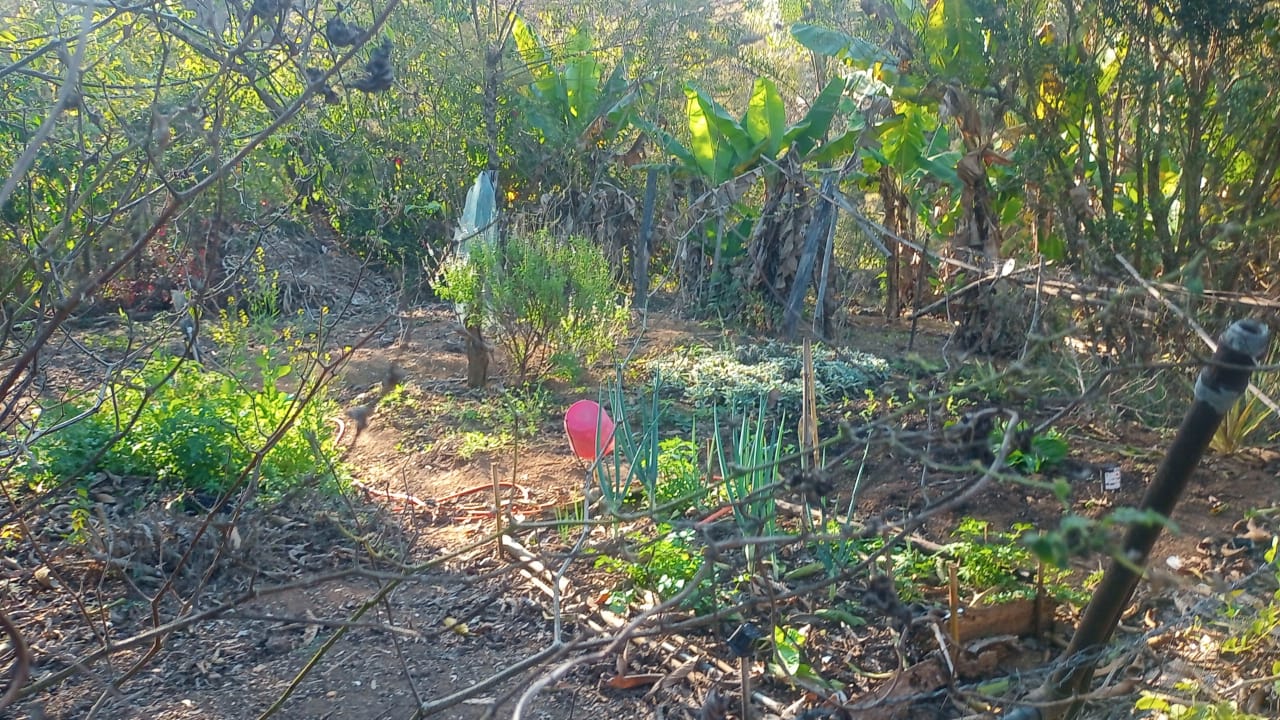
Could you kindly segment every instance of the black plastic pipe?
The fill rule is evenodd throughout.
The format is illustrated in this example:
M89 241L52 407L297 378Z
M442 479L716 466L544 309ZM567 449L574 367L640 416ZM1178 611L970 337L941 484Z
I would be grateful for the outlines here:
M1216 352L1197 378L1193 402L1139 507L1168 519L1223 418L1247 388L1257 359L1263 355L1269 340L1269 328L1258 320L1247 319L1234 322L1222 335ZM1130 601L1151 552L1165 524L1161 523L1134 523L1125 536L1120 557L1112 559L1056 669L1044 685L1028 699L1037 705L1024 705L1008 713L1005 720L1054 720L1075 717L1084 702L1078 698L1088 692L1099 656L1103 652Z

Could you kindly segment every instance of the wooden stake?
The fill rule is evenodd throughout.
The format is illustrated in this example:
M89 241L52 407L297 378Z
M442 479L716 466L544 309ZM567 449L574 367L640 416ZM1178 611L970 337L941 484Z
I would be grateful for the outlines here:
M502 508L500 488L500 483L498 479L497 464L490 464L490 471L493 490L496 547L497 555L501 557L503 550L503 533L504 529L502 515Z
M960 626L960 613L958 579L958 565L954 562L949 564L949 588L950 632L952 640L957 648L961 647Z

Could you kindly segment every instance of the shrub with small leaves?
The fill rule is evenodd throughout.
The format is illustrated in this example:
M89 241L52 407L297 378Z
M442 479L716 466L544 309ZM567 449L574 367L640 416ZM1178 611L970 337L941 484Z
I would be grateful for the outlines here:
M497 344L508 354L521 381L534 382L553 372L572 376L611 351L626 329L629 315L604 254L588 240L580 237L558 238L544 232L508 239L505 244L491 247L478 242L465 259L446 265L435 290L441 298L459 304L469 316L463 322L478 320L493 333Z

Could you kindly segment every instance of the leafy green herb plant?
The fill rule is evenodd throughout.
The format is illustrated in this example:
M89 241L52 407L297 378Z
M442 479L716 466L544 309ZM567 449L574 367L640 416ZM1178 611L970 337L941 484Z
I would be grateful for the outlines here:
M271 496L309 483L334 489L339 478L334 475L337 457L331 419L337 408L324 398L305 404L275 385L293 370L289 365L273 365L264 353L260 359L261 389L254 389L236 379L175 358L155 357L139 370L125 375L109 387L107 402L79 422L55 433L34 447L31 481L40 484L70 480L97 455L99 459L86 469L152 479L167 488L196 490L216 494L227 490L286 419L293 418L291 426L261 460L257 473L260 490ZM83 407L59 406L42 413L42 422L51 425L83 411ZM111 440L127 428L122 438L108 447Z
M655 494L656 503L672 516L681 514L690 507L697 505L707 489L702 477L703 473L698 463L698 445L692 441L682 438L670 438L659 442L658 473Z
M1030 474L1043 472L1060 464L1067 458L1069 447L1065 437L1055 429L1050 428L1043 432L1033 434L1030 425L1024 421L1018 424L1014 431L1022 435L1030 435L1029 439L1020 447L1016 445L1009 453L1006 459L1006 464L1017 471ZM1002 445L1005 435L1009 430L1007 422L998 422L990 435L990 444L993 453L997 452Z

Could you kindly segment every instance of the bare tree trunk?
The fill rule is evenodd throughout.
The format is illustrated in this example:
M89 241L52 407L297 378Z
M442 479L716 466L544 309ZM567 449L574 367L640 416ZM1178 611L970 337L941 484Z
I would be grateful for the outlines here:
M820 328L822 340L830 341L834 334L834 317L836 306L834 295L829 292L830 282L834 274L834 253L835 235L838 222L839 208L833 206L830 220L828 224L826 241L816 299L816 304L814 324L815 330Z
M480 326L476 321L466 326L466 353L468 362L467 373L467 379L468 387L478 389L487 386L488 369L491 352L491 347L483 338Z
M646 306L649 287L649 270L650 250L653 231L657 184L658 168L650 167L647 172L642 221L641 228L632 252L633 268L633 286L636 302L642 311Z
M879 184L885 219L885 226L898 237L908 237L907 209L906 200L898 190L897 181L889 167L885 167L881 171ZM896 318L901 312L901 287L902 243L891 241L886 262L885 274L886 278L885 317Z

